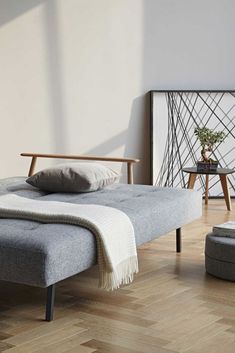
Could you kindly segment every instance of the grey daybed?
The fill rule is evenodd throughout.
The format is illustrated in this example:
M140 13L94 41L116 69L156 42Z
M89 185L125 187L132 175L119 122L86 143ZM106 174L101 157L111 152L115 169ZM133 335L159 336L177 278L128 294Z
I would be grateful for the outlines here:
M96 263L96 244L94 235L87 229L77 226L62 224L46 224L27 220L7 219L1 218L0 223L0 280L47 288L46 321L53 320L53 312L55 289L55 283L74 275L87 269ZM40 198L40 200L53 200L81 204L94 204L105 205L116 208L126 213L132 221L134 227L137 246L150 241L176 228L177 252L181 252L181 237L180 228L184 225L201 216L201 193L192 190L165 188L144 185L116 184L95 192L71 194L47 193L26 184L24 176L0 180L0 194L7 192L30 198ZM132 180L132 164L136 160L123 160L128 163L129 184ZM38 155L29 155L33 157L29 174L33 174L33 169ZM88 156L81 159L90 159Z

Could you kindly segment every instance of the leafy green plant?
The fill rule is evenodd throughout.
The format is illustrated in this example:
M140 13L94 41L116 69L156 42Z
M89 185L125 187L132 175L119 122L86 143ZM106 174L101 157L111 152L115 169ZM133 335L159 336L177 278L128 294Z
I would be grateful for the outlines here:
M201 127L197 127L194 131L195 136L197 137L201 145L201 153L202 161L206 163L211 163L215 162L211 157L210 159L209 154L211 154L216 144L223 142L226 136L224 132L222 131L217 131L217 132L205 127L199 128Z

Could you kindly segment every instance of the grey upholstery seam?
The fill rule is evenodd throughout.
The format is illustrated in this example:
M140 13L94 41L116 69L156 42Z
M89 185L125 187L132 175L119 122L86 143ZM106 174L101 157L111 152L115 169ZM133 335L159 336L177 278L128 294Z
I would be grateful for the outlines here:
M18 247L8 246L0 245L0 248L9 249L23 250L25 253L25 251L31 253L37 253L42 254L45 258L45 256L44 252L40 251L30 250L24 248Z

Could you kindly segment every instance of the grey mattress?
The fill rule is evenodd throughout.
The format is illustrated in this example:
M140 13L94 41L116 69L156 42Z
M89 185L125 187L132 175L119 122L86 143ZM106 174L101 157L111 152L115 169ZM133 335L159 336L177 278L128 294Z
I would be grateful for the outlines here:
M89 230L77 226L61 224L44 224L33 221L12 219L0 219L0 280L4 280L38 286L45 287L85 270L96 263L96 244L94 236ZM0 194L10 192L25 197L43 200L53 200L81 204L99 204L116 208L126 213L132 221L135 232L137 245L145 243L192 221L201 216L201 193L192 190L164 188L142 185L133 185L115 184L99 191L88 193L65 194L59 193L47 193L39 190L27 184L24 177L4 179L0 181Z

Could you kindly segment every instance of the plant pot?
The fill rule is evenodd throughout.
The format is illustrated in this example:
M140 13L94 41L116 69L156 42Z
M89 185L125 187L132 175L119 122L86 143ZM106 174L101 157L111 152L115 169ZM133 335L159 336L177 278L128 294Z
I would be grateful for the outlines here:
M217 170L219 162L217 161L210 162L206 162L198 161L197 164L197 171L205 171L212 172Z

